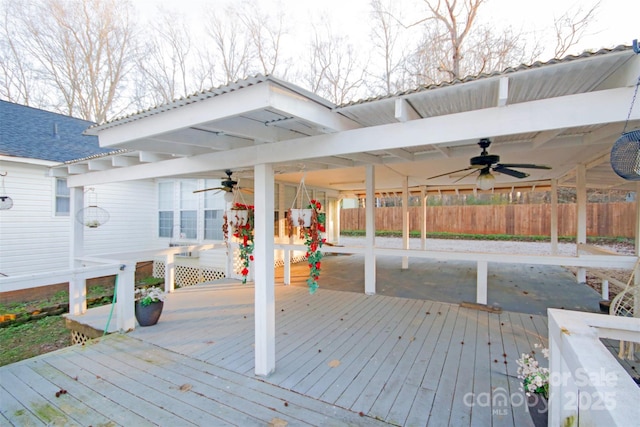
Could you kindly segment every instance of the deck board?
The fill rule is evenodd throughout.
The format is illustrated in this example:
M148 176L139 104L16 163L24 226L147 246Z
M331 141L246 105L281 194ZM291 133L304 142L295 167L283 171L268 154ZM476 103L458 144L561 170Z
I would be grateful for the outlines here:
M98 407L94 425L106 421L119 425L166 425L265 425L277 417L295 425L385 425L531 426L527 412L507 404L511 394L520 393L515 371L515 359L537 342L546 343L546 318L507 312L498 314L468 309L447 303L320 289L313 296L303 287L276 285L276 370L271 376L256 378L253 373L254 353L253 289L249 286L202 286L177 290L168 297L160 323L122 335L116 334L0 369L3 381L0 390L8 404L2 408L2 416L11 424L47 424L52 420L39 417L29 401L43 401L75 424L88 424L82 410ZM68 389L65 401L80 403L72 409L56 406L64 401L55 398L56 388ZM503 396L507 402L490 403Z

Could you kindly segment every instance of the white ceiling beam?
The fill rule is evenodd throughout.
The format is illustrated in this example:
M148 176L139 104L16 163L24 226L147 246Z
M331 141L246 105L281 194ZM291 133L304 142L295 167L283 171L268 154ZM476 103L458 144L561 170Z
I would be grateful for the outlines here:
M566 129L562 128L563 129L554 129L540 132L533 138L532 143L533 149L538 148L551 140L562 133Z
M278 85L272 84L270 87L270 105L279 110L285 112L284 116L293 116L301 118L317 126L318 130L328 133L351 130L362 127L358 123L346 117L339 113L335 112L311 99L291 92L287 89Z
M389 150L385 150L387 151L385 152L392 156L398 158L411 162L415 161L415 155L412 153L406 150L402 149L393 149Z
M106 170L111 168L112 166L110 159L96 159L92 160L89 160L87 164L88 164L88 170L93 171Z
M498 92L498 98L497 107L503 107L507 105L509 90L509 77L505 76L499 79Z
M343 154L342 157L367 164L383 164L382 158L374 155L362 152L363 153L353 153Z
M170 155L144 151L139 151L139 159L141 163L152 163L159 162L175 158L174 156Z
M351 160L340 157L330 156L322 157L313 159L314 161L340 167L350 168L355 166L355 161Z
M185 144L178 142L172 142L164 141L153 138L148 138L148 139L132 141L126 145L130 149L139 151L154 152L160 154L172 155L173 154L183 156L191 156L209 153L217 150Z
M165 142L174 142L179 141L184 144L208 148L211 150L226 150L244 146L253 145L253 141L233 136L225 135L222 133L196 127L186 129L182 129L175 132L167 133L157 136L152 139Z
M508 135L574 127L595 125L621 121L628 114L628 101L633 95L634 87L626 87L513 104L503 107L488 108L406 122L356 129L339 133L302 138L179 159L131 167L127 174L117 171L98 171L81 176L69 177L68 186L86 185L202 172L252 166L261 163L279 163L330 156L342 156L369 151L452 143L475 139L483 135L504 136ZM640 109L635 109L630 116L632 120L640 120ZM571 114L561 113L571 110ZM118 126L124 129L128 126Z
M406 99L395 99L395 119L399 122L406 122L410 120L416 120L422 118L411 105Z
M72 164L67 166L68 173L71 175L72 174L84 174L88 172L89 170L88 166L85 164Z
M136 165L140 164L139 160L137 157L127 156L115 156L117 157L112 157L111 161L113 167L127 167Z
M275 126L268 126L262 122L238 118L238 119L231 119L220 122L199 125L198 128L207 130L213 132L219 132L228 135L251 140L259 139L266 142L273 142L300 137L299 133Z
M588 144L600 141L607 138L612 138L611 140L612 144L617 140L622 133L624 127L624 123L613 123L601 127L585 135L584 136L584 142Z

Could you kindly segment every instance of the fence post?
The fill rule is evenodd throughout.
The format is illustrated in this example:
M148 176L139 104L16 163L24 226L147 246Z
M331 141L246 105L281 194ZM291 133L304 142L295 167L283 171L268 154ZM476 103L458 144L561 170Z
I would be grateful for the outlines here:
M117 290L116 309L117 329L120 331L125 331L133 330L135 326L134 299L135 271L136 263L130 264L123 264L117 274Z

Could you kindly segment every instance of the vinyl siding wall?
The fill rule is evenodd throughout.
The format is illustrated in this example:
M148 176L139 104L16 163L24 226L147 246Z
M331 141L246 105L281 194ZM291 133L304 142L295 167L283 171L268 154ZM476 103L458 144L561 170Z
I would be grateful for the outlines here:
M75 215L55 217L55 178L45 176L48 169L45 165L35 165L24 163L0 161L0 171L9 173L5 178L6 192L14 201L13 209L0 211L0 273L11 276L64 269L69 267L69 222ZM98 205L110 213L110 221L97 229L84 228L86 254L92 254L130 251L159 247L160 243L156 237L157 221L156 195L155 184L151 180L96 186Z

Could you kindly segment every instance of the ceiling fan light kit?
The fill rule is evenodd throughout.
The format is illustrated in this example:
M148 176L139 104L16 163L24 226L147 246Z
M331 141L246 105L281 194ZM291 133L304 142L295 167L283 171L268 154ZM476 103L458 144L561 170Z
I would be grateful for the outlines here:
M477 180L476 185L480 190L490 190L494 188L495 182L495 178L488 169L483 169L480 174Z

